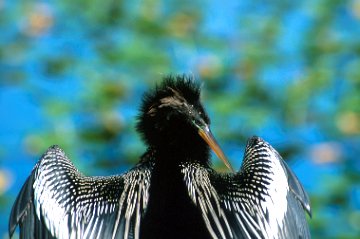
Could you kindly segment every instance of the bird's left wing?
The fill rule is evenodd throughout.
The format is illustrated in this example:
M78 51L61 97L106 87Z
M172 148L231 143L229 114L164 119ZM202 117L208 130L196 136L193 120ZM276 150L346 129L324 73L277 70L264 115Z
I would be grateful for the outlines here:
M19 224L20 228L20 238L65 238L138 238L141 218L147 206L150 177L152 166L149 162L143 162L123 175L104 177L87 177L81 174L69 160L62 149L52 145L38 162L20 192L12 209L9 224L9 234L12 235Z
M250 239L255 238L310 238L309 229L306 220L304 210L310 214L309 199L301 184L273 147L259 137L253 137L248 141L241 169L238 173L222 175L198 165L188 164L183 166L184 179L187 185L189 195L201 212L205 223L210 233L213 238L246 238Z

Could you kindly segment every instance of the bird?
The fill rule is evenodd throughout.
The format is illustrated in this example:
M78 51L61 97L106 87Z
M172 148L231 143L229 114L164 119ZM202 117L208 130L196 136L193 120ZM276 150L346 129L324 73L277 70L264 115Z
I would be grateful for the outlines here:
M246 145L242 164L239 170L235 171L217 142L210 129L210 119L203 106L200 95L201 85L191 75L167 76L152 89L144 94L137 119L136 128L146 146L146 150L139 158L139 162L127 172L112 176L86 176L78 170L59 146L51 146L43 155L37 163L21 189L12 208L9 221L9 234L11 238L19 225L19 236L26 239L37 238L123 238L127 239L170 238L190 239L195 238L214 238L218 239L239 238L311 238L306 214L311 215L310 200L304 188L296 176L279 154L268 142L257 136L250 137ZM211 150L223 161L229 172L218 172L211 166Z

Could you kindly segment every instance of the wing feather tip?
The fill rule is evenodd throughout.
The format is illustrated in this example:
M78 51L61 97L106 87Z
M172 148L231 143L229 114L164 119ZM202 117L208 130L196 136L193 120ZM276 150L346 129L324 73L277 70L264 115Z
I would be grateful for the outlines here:
M55 151L59 151L63 153L64 151L59 145L55 144L53 145L52 145L47 149L46 153Z
M305 205L304 206L304 210L306 211L310 218L312 218L312 211L310 205L311 204L307 204Z
M249 138L247 142L247 146L250 147L255 145L259 143L260 142L264 142L264 141L261 137L254 135L253 136Z

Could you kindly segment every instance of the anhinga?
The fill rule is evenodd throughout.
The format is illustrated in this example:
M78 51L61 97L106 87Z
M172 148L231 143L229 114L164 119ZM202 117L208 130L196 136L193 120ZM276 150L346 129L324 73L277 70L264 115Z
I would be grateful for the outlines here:
M62 149L57 146L51 146L38 162L19 193L11 213L8 232L12 235L19 224L21 238L179 238L184 239L201 238L311 238L304 210L310 214L309 198L298 180L274 148L259 137L253 137L248 140L241 169L237 172L217 174L210 166L210 148L231 169L230 165L211 133L209 127L210 121L200 101L200 86L187 76L168 77L153 90L145 94L138 119L137 128L148 148L136 166L124 174L106 177L88 177L79 172L69 160Z

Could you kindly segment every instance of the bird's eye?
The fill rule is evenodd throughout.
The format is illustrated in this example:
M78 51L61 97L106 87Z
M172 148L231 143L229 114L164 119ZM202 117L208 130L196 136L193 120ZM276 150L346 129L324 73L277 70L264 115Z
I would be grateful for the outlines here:
M198 126L202 125L201 124L200 120L196 119L193 119L192 121L194 125Z

